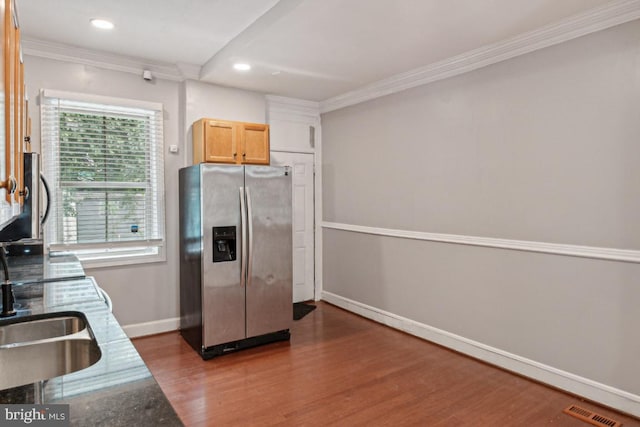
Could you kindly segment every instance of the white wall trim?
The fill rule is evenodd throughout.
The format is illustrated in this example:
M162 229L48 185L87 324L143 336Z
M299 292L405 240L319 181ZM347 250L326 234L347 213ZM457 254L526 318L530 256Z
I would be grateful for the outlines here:
M318 102L278 96L272 95L265 95L267 106L267 119L269 123L272 120L284 120L297 122L308 123L315 126L320 123L320 106Z
M355 90L325 100L320 103L320 109L322 113L328 112L454 76L554 45L640 18L640 0L616 0L610 3L570 17L553 24L489 45L422 67L387 78Z
M314 190L315 210L315 226L314 230L315 234L315 285L314 283L315 292L314 299L317 301L321 299L323 291L323 235L322 231L323 217L323 186L322 163L322 127L320 121L316 129L316 135L315 154L314 158L315 164L315 186Z
M276 149L272 149L269 151L274 152L292 153L311 154L315 154L315 151L312 149L302 149L294 147L284 147Z
M159 112L163 111L163 103L134 99L100 95L51 89L42 88L40 92L42 97L51 98L58 98L64 100L70 100L78 102L103 104L113 106L141 109L153 110Z
M174 81L181 81L187 79L199 79L200 66L188 64L171 64L103 52L35 39L22 39L22 45L24 54L32 56L87 65L109 70L125 72L142 76L143 70L150 70L154 77Z
M133 338L179 330L180 320L179 316L174 318L171 318L154 321L128 325L122 327L129 338Z
M314 249L315 253L314 266L315 273L314 290L314 300L320 300L322 292L322 271L323 267L322 254L322 158L322 135L320 111L320 106L318 102L272 95L265 95L267 123L271 123L274 120L297 123L303 123L315 127L315 146L310 152L298 149L285 150L281 148L273 151L279 151L298 152L314 154Z
M457 351L475 358L586 398L636 416L640 416L640 396L535 361L419 322L361 303L323 290L322 299L341 308L388 326Z
M474 236L450 234L444 234L402 230L372 227L330 222L322 222L323 228L400 238L477 246L552 254L588 258L627 262L640 263L640 250L617 249L613 248L584 246L578 245L516 240Z

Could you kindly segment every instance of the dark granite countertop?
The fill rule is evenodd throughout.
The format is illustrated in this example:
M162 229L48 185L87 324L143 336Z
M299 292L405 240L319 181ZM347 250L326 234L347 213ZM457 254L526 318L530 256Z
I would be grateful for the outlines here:
M0 391L0 403L18 403L69 404L71 425L86 426L182 426L181 422L133 345L107 307L92 277L35 283L30 278L14 286L18 316L26 316L34 314L76 311L84 314L101 351L101 358L92 366L72 373L36 383ZM53 271L44 258L42 271ZM20 265L39 265L36 259L31 264L26 260L20 260ZM0 366L0 372L10 367ZM7 321L0 319L0 325ZM67 260L70 265L74 260Z
M81 264L75 256L71 255L59 256L37 255L31 256L12 256L8 257L8 264L11 280L15 283L24 283L45 282L59 280L74 279L84 278L85 274Z

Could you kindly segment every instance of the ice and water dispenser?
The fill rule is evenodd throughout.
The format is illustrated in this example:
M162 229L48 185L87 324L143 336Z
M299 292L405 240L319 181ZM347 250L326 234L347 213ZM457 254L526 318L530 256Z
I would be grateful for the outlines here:
M225 226L223 227L213 227L213 262L236 261L236 226Z

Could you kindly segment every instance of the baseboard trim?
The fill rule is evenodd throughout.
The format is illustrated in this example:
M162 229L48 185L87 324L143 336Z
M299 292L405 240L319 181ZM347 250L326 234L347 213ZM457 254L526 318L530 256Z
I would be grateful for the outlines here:
M322 291L322 300L359 315L385 325L435 343L507 370L541 382L635 416L640 416L640 396L531 360L431 326L355 301L327 291Z
M178 330L180 323L180 317L172 318L155 321L141 323L128 325L122 327L129 338L139 337L156 334Z
M552 254L624 262L640 263L640 250L635 250L565 244L507 239L464 235L434 233L373 227L329 222L322 222L323 228L400 238L477 246Z

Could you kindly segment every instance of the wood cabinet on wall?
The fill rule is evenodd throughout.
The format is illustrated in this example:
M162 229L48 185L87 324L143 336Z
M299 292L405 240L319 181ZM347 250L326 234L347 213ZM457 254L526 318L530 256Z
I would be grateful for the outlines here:
M266 165L270 164L269 147L269 125L261 124L211 119L204 118L197 121L193 124L193 158L194 164L206 162L237 164L257 164Z
M0 83L4 101L0 103L0 118L4 126L4 131L0 131L0 226L19 213L25 197L25 185L23 181L24 144L29 134L26 93L24 79L24 64L22 56L20 37L20 32L14 0L0 0L0 20L2 39L1 47L3 60L0 69Z

